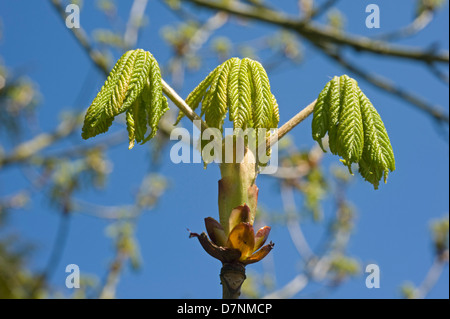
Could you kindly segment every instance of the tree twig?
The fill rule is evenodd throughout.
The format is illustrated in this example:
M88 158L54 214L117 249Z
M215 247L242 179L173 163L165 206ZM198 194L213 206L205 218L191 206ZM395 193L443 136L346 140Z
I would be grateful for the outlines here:
M377 36L376 38L380 40L387 41L391 41L411 36L416 34L425 28L433 19L434 14L433 10L425 10L417 16L410 24L398 30Z
M427 294L431 291L432 287L434 287L443 271L445 266L448 262L448 256L450 251L446 250L440 256L436 256L433 263L419 287L415 290L414 295L415 298L421 299L425 298Z
M124 253L125 252L119 250L116 254L115 258L111 264L110 268L106 278L105 283L99 295L99 299L111 299L115 298L116 294L116 288L119 281L121 271L125 262L129 258L128 254Z
M40 134L29 140L20 144L13 149L10 154L0 158L0 167L6 166L16 162L21 162L25 161L43 149L53 144L54 142L70 135L74 130L80 123L81 116L77 116L61 123L54 132L50 133L44 133Z
M319 7L315 8L314 7L308 15L301 20L301 23L305 24L310 22L312 19L316 18L324 13L334 5L336 4L337 0L329 0L325 2Z
M309 116L313 111L317 100L315 100L312 102L298 113L282 126L278 129L278 133L271 137L271 139L267 141L266 145L266 149L272 146L278 141L282 138L296 126L299 124Z
M81 28L69 28L69 29L78 42L84 49L88 54L90 58L104 73L108 74L109 70L107 61L104 57L102 53L92 47L91 43L89 41L84 29L80 27ZM52 5L59 14L62 19L62 23L66 18L65 8L62 5L60 0L50 0Z
M163 79L161 79L162 83L163 91L167 97L169 97L176 106L195 124L199 123L201 127L197 127L201 130L204 130L208 128L207 124L199 117L181 97L177 94L175 90L168 85Z
M402 58L426 62L436 62L449 63L449 52L447 51L436 53L432 51L403 46L394 45L381 41L375 41L366 37L347 34L337 31L331 28L317 25L310 22L305 23L297 18L288 17L286 14L270 9L251 6L238 1L228 2L209 0L183 0L203 7L215 10L220 10L238 16L252 19L286 28L295 31L304 37L309 40L322 41L350 47L358 51L363 51L375 54Z
M129 17L124 35L124 42L128 48L136 45L138 38L138 34L140 26L141 28L143 16L148 2L148 0L134 0L131 8Z
M287 226L291 240L298 252L301 257L306 260L310 260L314 255L304 235L299 223L299 219L296 217L294 218L289 218L287 222ZM284 185L284 183L281 183L281 197L283 205L283 209L285 213L297 214L297 209L294 198L294 192L292 187Z
M284 299L291 298L297 294L299 292L305 288L309 281L309 277L304 274L299 274L295 277L283 287L282 288L267 295L262 298L265 299Z

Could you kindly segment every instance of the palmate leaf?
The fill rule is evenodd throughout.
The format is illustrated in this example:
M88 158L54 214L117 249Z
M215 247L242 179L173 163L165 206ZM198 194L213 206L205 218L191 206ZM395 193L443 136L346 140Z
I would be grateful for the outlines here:
M268 129L277 128L279 120L279 116L278 105L275 98L271 92L269 80L265 70L259 62L246 58L242 59L236 58L231 58L217 67L190 93L186 99L186 103L194 110L198 107L201 101L201 116L204 116L206 124L210 127L217 128L222 131L227 112L229 115L229 120L233 122L233 129L262 128ZM180 112L178 116L176 124L181 120L184 114Z
M201 115L205 117L206 124L211 127L222 129L227 111L229 114L229 118L233 123L233 128L264 128L268 129L277 127L279 119L278 106L275 99L270 90L270 85L268 77L263 67L259 62L246 58L242 59L236 58L231 58L217 67L186 97L186 102L194 111L202 102ZM180 112L176 124L180 121L184 114Z
M168 109L167 99L162 94L161 74L158 64L150 52L139 49L128 51L118 60L109 75L105 83L87 111L82 130L82 138L87 139L107 131L117 115L126 112L126 122L129 138L129 149L133 147L136 142L143 143L152 138L157 132L159 120ZM146 137L148 126L152 132Z
M322 140L328 132L330 149L333 154L343 157L342 162L351 170L352 163L358 163L360 175L377 189L383 174L385 184L389 171L395 171L395 158L389 138L381 118L370 101L360 89L356 81L344 74L340 77L335 77L328 82L318 97L314 110L312 125L312 131L313 139L317 141L322 148Z

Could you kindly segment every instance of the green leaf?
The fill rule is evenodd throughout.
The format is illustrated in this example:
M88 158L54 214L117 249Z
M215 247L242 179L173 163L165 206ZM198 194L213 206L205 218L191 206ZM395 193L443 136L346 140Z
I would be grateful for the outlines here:
M323 150L322 139L328 132L330 149L333 154L343 157L342 161L349 169L351 174L351 163L357 163L362 177L369 182L377 189L381 178L386 182L389 171L395 171L395 158L389 138L381 118L370 101L359 88L357 82L345 74L340 77L335 77L328 82L318 97L314 110L312 125L312 135Z
M233 125L235 129L238 128L246 129L248 127L253 127L252 107L251 106L252 100L251 83L249 77L249 59L244 58L241 62L236 75L237 79L232 79L232 81L237 83L232 85L235 91L231 93L237 97L237 102L233 108Z
M210 88L207 92L203 100L202 105L202 111L201 115L205 114L205 121L209 126L221 129L225 118L227 113L227 93L228 78L230 67L229 60L227 62L221 65L216 72Z
M328 96L328 116L329 120L328 125L329 145L330 149L333 154L337 154L338 152L337 148L338 144L337 139L337 128L339 124L339 120L341 108L341 104L343 88L341 87L341 83L340 78L335 76L331 81L330 92Z
M228 100L229 120L232 121L234 124L236 107L239 102L239 74L241 62L240 58L232 58L230 63L231 63L229 74L227 89L228 93L228 97L227 102Z
M255 61L250 61L251 69L250 68L254 92L253 113L253 117L254 127L259 128L264 128L271 127L278 124L279 122L273 123L274 117L273 113L274 111L272 94L270 90L270 84L265 70L260 63Z
M312 123L313 139L318 142L322 150L325 152L322 142L322 140L325 136L328 131L329 124L329 106L330 104L329 99L329 95L331 91L330 87L332 83L330 80L325 87L319 95L317 99L316 104L314 110L314 114Z
M186 103L190 105L192 109L196 109L202 101L201 116L204 116L206 124L212 128L222 129L227 112L229 113L229 120L233 122L233 127L236 129L259 128L270 129L278 127L279 117L278 105L275 98L271 92L269 80L266 72L263 67L259 62L246 58L241 60L238 58L231 58L214 69L187 97ZM180 113L178 117L177 124L184 115ZM266 138L269 138L269 133Z
M273 127L277 127L280 119L279 112L278 104L276 99L274 95L272 93L271 99L272 97L272 109L273 107L272 114L272 125Z
M126 112L126 122L129 135L129 148L133 148L135 141L144 143L155 135L158 128L158 124L161 117L168 109L167 99L162 94L161 74L158 64L150 52L139 49L128 51L120 58L110 73L105 83L87 111L82 131L82 138L87 139L107 131L117 115ZM149 136L145 137L149 126L151 130Z
M341 102L341 110L339 116L339 123L337 129L337 154L343 157L351 173L351 163L357 163L361 159L364 141L364 136L361 112L359 99L357 91L358 87L356 81L343 74L340 79L343 86L344 93Z
M389 171L395 171L395 160L393 150L386 130L380 116L370 101L361 90L358 90L358 95L361 106L361 111L364 128L364 146L362 159L359 164L359 171L362 177L373 184L375 188L378 188L378 184L384 173L384 181L386 184Z

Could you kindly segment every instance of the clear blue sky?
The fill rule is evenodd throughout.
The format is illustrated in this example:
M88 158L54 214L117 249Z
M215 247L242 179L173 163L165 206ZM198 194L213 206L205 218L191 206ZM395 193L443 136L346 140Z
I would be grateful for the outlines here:
M398 298L401 284L407 281L418 284L422 281L432 262L429 220L449 214L449 158L448 145L430 118L397 98L385 94L356 77L363 90L379 111L389 133L395 153L397 170L389 176L389 182L376 190L357 175L348 195L358 209L357 225L348 248L349 255L358 257L364 269L366 264L377 263L381 271L381 289L366 289L364 272L330 294L330 298ZM162 156L161 172L170 178L170 188L155 209L139 217L137 231L143 262L143 268L135 274L126 268L118 286L118 298L218 298L222 295L219 280L220 263L208 256L194 239L189 240L186 228L199 232L204 231L203 218L210 216L217 218L217 192L218 168L211 165L204 171L202 164L178 165L170 163L168 151ZM88 106L105 79L95 68L47 1L24 1L2 0L0 4L1 32L0 55L9 68L23 70L38 84L43 97L38 114L39 123L44 131L57 127L61 112L73 108L82 109ZM273 91L280 106L280 124L286 121L315 98L329 78L347 72L305 44L306 63L269 74ZM79 264L82 274L96 274L101 280L113 253L110 239L105 237L105 228L109 222L83 215L72 217L67 246L52 280L53 284L64 292L65 266L72 263ZM91 191L78 197L103 205L130 204L143 172L149 167L146 147L138 146L129 152L125 143L108 152L114 169L109 179L109 187L103 192ZM411 1L340 1L338 7L346 16L346 31L370 36L396 29L407 24L413 15ZM376 72L441 106L448 112L448 87L431 75L424 65L361 53L356 61L366 69ZM38 248L31 261L33 269L41 269L46 264L56 233L59 216L41 195L37 194L31 207L15 212L10 221L10 228L33 242ZM138 47L151 51L162 65L170 59L170 51L161 39L160 28L177 20L159 1L150 1L146 11L149 24L141 34ZM280 288L297 274L300 259L291 242L285 228L274 227L269 239L276 243L273 252L277 283ZM419 35L401 42L401 44L426 47L438 42L444 50L448 48L448 5L437 14L435 21ZM248 29L235 24L220 30L218 34L228 36L234 41L241 42L274 31L265 25L255 23ZM271 210L281 210L281 202L273 179L261 176L257 179L260 190L259 204ZM80 24L89 32L97 28L108 28L108 22L94 7L94 1L85 1ZM0 197L22 188L26 181L19 169L0 171ZM310 118L292 132L292 138L300 148L314 145L310 132ZM378 3L381 11L381 29L365 28L365 6L370 3ZM184 96L215 66L207 62L196 76L188 75L180 95ZM447 267L439 281L428 297L449 298L449 278ZM319 239L324 228L308 222L304 226L305 234L313 246ZM126 21L131 1L117 1L121 10L119 14ZM286 11L295 9L296 1L284 1L282 6ZM326 154L324 164L338 163L338 157ZM79 100L78 96L87 78L89 85ZM85 143L78 134L70 139L77 144ZM261 265L251 265L247 271L261 271ZM304 293L315 291L315 284ZM200 16L207 16L208 11L200 11Z

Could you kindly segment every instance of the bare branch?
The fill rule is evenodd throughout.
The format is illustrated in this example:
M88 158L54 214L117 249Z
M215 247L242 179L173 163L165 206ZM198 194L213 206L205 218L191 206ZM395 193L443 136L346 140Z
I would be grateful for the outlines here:
M317 100L315 100L312 102L287 122L278 130L278 134L273 136L266 144L266 148L268 148L272 146L289 132L296 126L309 116L313 111Z
M134 0L131 8L129 17L124 35L124 42L128 47L132 47L137 44L139 30L142 24L143 17L148 1L149 0Z
M79 43L84 49L96 66L101 69L104 73L109 74L109 69L107 61L104 57L102 53L97 50L93 48L83 28L79 28L68 28L73 32L71 32L76 39ZM60 16L63 23L66 18L65 8L62 5L60 0L50 0L53 6Z
M291 298L294 296L299 292L305 288L309 281L309 277L303 274L298 274L297 276L293 278L290 282L280 289L269 294L263 297L263 299L284 299Z
M106 277L105 283L99 295L99 299L111 299L115 298L116 294L116 289L124 263L128 260L129 257L127 253L119 249L117 250L115 258L111 264L108 273Z
M226 23L228 19L228 15L222 12L218 12L213 16L206 21L194 34L188 43L188 47L189 53L193 53L197 52L210 37L214 31L222 27Z
M431 10L425 10L420 14L408 25L398 30L375 37L380 40L387 41L391 41L404 38L415 35L422 30L433 20L434 12Z
M182 98L178 95L174 89L172 89L162 78L163 91L182 112L195 124L198 120L201 126L199 129L203 130L208 128L207 124L198 116Z
M322 41L350 47L358 51L363 51L375 54L402 58L415 60L425 62L436 62L449 63L449 51L437 53L427 50L419 49L411 47L392 45L382 41L378 41L365 37L339 32L331 28L317 25L310 22L305 23L297 18L288 17L286 14L270 9L256 7L242 3L238 1L228 2L224 2L204 0L182 0L207 8L215 10L219 10L242 17L248 18L286 28L295 31L310 41Z
M43 149L51 145L55 142L71 134L74 130L80 124L81 120L81 116L76 116L75 118L71 118L61 123L54 132L50 133L44 133L40 134L29 140L19 145L9 154L0 159L0 167L6 166L15 162L21 162L25 161Z
M297 251L304 260L309 260L315 256L309 245L304 235L300 225L298 218L290 218L287 222L287 227L292 241ZM285 213L297 213L297 208L295 203L294 194L292 187L284 185L285 184L281 183L281 196L283 205L283 209Z
M329 0L325 2L319 7L315 8L312 9L310 13L305 16L301 22L304 23L302 24L308 23L313 19L318 17L319 16L324 13L333 6L335 5L338 0Z
M441 256L437 256L434 261L427 274L420 286L415 290L414 295L415 298L422 299L426 297L426 296L436 284L443 271L445 266L448 262L449 251L447 249Z

